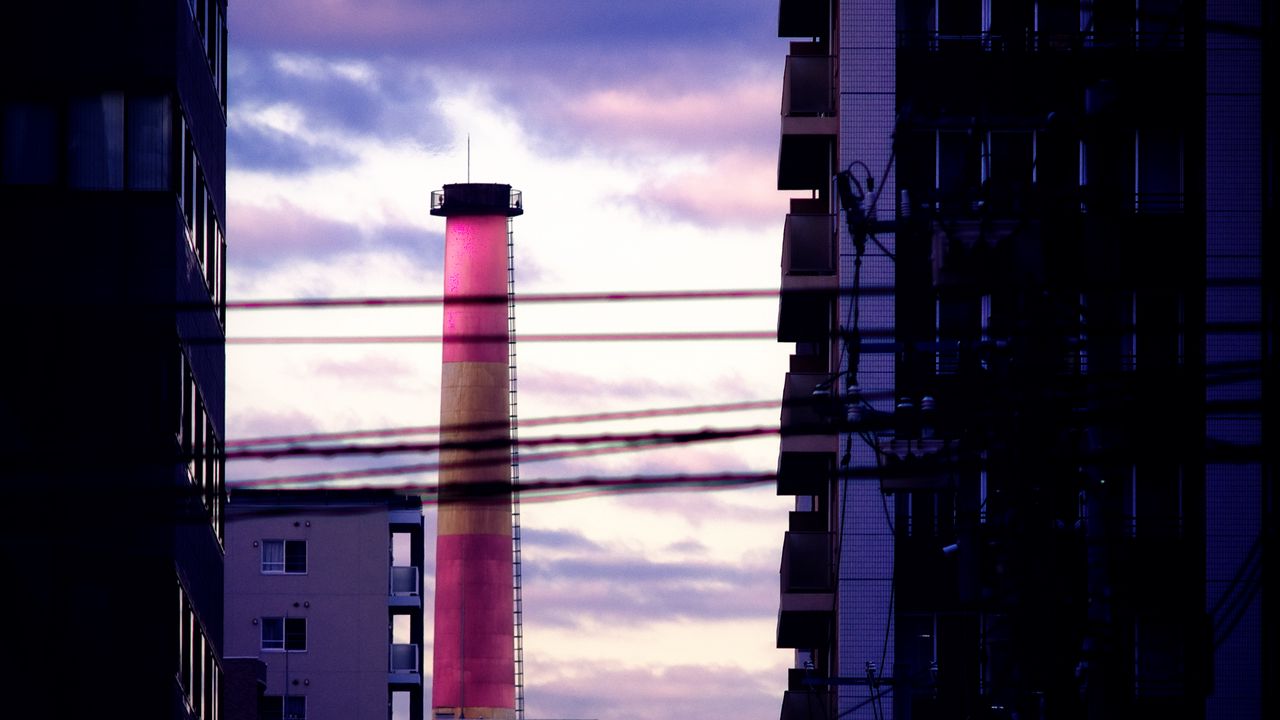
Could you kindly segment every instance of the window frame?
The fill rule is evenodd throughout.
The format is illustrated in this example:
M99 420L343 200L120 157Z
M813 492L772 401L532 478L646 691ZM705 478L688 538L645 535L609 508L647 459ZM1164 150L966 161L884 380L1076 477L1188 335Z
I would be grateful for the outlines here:
M302 617L274 616L267 616L260 619L260 651L265 652L279 653L288 652L307 652L307 619ZM289 626L293 625L295 629L294 638L298 637L296 630L300 623L301 629L301 646L289 648L290 638ZM268 646L267 630L269 626L279 628L279 640L271 640L272 645ZM279 646L275 646L278 641Z
M309 574L309 552L306 539L288 539L274 538L262 540L260 555L260 574L269 575L304 575ZM266 553L268 544L281 543L281 562L278 569L274 569L276 564L272 562L272 569L268 568ZM302 547L302 569L290 570L290 556L289 549L291 544L295 546L300 543Z
M273 720L277 718L281 720L306 720L306 696L301 694L275 695L263 694L262 699L264 705L279 705L279 713L275 713L275 707L261 707L260 716L266 720ZM301 704L301 715L296 712L290 713L286 707L285 698Z

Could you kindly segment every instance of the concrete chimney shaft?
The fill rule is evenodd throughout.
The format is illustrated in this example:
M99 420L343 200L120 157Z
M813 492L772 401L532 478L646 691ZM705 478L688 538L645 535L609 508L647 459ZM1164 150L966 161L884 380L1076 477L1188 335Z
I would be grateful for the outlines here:
M436 558L435 625L432 703L434 717L513 719L515 714L509 380L507 285L508 259L507 218L521 213L519 197L507 184L451 184L432 196L432 214L446 216L442 387L440 423L442 444L467 443L467 447L441 450ZM486 298L480 302L459 302L468 298Z

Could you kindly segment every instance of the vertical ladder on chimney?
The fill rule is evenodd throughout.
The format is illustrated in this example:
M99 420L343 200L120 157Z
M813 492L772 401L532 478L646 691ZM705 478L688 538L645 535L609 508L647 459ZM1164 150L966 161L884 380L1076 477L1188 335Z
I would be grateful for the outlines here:
M509 406L512 501L513 600L514 624L513 629L515 704L517 720L524 720L525 714L524 687L522 611L522 574L519 478L516 348L515 309L515 271L514 240L512 219L508 217L508 320L509 342Z

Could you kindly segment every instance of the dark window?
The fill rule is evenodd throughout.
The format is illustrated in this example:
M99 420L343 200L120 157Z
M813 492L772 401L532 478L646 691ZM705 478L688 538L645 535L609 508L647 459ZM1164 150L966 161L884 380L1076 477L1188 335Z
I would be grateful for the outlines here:
M168 97L163 96L129 97L128 104L127 171L129 188L143 190L168 190L170 174L170 162L173 130Z
M1132 211L1135 206L1135 134L1133 130L1117 129L1099 133L1085 148L1083 180L1086 190L1086 197L1091 209L1095 208L1113 211L1123 210Z
M265 695L260 699L259 716L260 720L306 720L305 696L292 695L288 697Z
M261 644L261 650L290 651L306 651L306 618L301 618L262 617Z
M978 40L981 29L982 14L981 3L977 0L941 0L938 4L937 29L942 46L953 45L971 44Z
M988 136L987 156L985 162L986 200L999 211L1017 211L1021 209L1021 202L1031 184L1033 156L1031 132L991 132Z
M936 151L936 185L939 198L944 205L951 205L956 208L965 207L975 194L973 191L980 181L980 174L974 162L977 146L970 133L966 132L943 131L938 133Z
M261 572L268 573L303 574L307 572L307 544L305 540L264 540L262 544L262 557Z
M206 255L206 239L205 234L206 222L206 208L207 198L205 182L202 174L196 174L195 192L193 212L194 220L194 233L193 240L199 262L204 266Z
M990 5L990 18L989 23L990 31L1000 43L997 47L1010 50L1026 47L1026 41L1035 24L1034 4L1023 0L991 0Z
M1170 129L1156 128L1139 132L1136 139L1137 157L1137 210L1144 212L1178 212L1182 210L1183 180L1183 152L1180 132Z
M179 626L180 634L180 651L179 676L186 687L191 667L191 659L193 620L192 610L180 585L179 584L180 606Z
M58 152L57 143L57 114L51 106L37 103L13 103L5 106L3 120L3 145L0 156L3 161L3 183L8 184L54 184L57 179Z
M71 187L89 189L122 189L124 185L124 95L119 93L105 93L97 96L73 99L69 105L68 122L68 181Z

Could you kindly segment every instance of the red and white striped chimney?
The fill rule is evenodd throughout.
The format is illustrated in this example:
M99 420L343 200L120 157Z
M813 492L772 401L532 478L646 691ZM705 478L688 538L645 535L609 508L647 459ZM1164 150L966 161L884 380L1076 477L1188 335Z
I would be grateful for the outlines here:
M520 195L507 184L450 184L432 194L432 214L446 217L442 388L441 393L441 460L436 559L435 622L432 705L434 717L514 719L515 703L512 584L513 580L507 283L509 218L522 214Z

